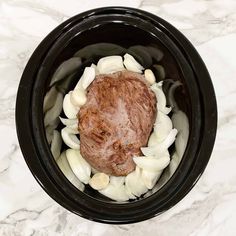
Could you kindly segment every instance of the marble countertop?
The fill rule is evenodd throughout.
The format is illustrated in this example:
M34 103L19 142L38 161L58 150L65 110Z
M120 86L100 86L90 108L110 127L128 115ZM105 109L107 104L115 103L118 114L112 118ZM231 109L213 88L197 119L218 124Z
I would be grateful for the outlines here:
M219 235L230 236L236 235L236 145L236 58L236 0L230 0L142 0L92 0L88 1L72 0L0 0L0 148L1 152L0 157L0 236L16 236L77 235L81 236L90 235L150 235L167 236L171 235L186 236L215 236ZM32 52L43 38L56 26L73 15L92 8L112 5L119 5L140 8L154 13L170 22L186 35L195 46L207 65L213 81L217 97L219 114L218 133L214 150L210 161L203 175L195 187L183 200L170 210L160 216L141 223L117 226L95 223L79 217L62 208L43 191L32 176L23 159L17 140L14 117L16 93L22 72Z

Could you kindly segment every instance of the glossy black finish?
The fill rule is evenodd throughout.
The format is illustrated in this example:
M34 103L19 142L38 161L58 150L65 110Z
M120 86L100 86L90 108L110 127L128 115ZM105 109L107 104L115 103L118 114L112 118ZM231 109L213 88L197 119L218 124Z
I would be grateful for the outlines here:
M189 192L201 175L205 168L210 157L216 135L217 115L216 99L210 77L204 64L199 55L191 44L178 30L162 19L149 13L136 9L117 7L96 9L83 13L71 18L59 26L44 39L32 55L24 71L19 87L16 106L16 118L17 132L21 148L25 159L32 173L44 190L61 205L73 212L88 219L106 223L113 223L117 224L137 222L148 219L159 214L173 206ZM42 103L52 74L61 62L73 56L76 51L87 45L104 41L118 44L124 47L128 47L136 44L149 45L155 44L165 52L167 59L162 62L167 71L171 71L167 77L176 80L181 80L184 88L178 99L178 103L187 114L190 122L190 135L188 145L183 158L177 170L171 178L160 190L148 197L126 203L117 203L106 199L88 190L84 193L80 192L64 177L53 159L45 137L44 129Z

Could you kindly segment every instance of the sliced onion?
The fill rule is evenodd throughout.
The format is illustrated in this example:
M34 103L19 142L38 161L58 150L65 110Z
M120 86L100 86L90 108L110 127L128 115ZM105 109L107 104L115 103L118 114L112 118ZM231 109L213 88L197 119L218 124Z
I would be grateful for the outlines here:
M54 129L53 134L51 145L51 151L54 158L56 161L59 158L62 144L62 141L60 133L56 130L55 131Z
M76 132L77 130L78 132L78 119L68 119L60 117L59 117L61 122L70 129Z
M45 131L48 144L51 144L53 136L53 132L57 127L60 121L58 120L60 119L56 119L54 122L45 128Z
M136 165L140 168L148 171L155 172L159 172L163 170L163 169L167 167L170 161L170 159L169 155L166 155L159 158L143 156L139 157L134 157L133 159Z
M44 113L54 106L54 105L56 101L56 99L55 99L57 96L58 92L55 87L54 85L46 94L44 98L43 111Z
M169 174L170 176L168 177L171 177L177 168L180 162L181 158L179 158L178 154L175 152L172 157L168 168L169 170Z
M90 166L81 155L79 150L68 149L66 152L66 156L70 166L74 174L77 176L79 180L85 184L88 184L90 179L91 172L91 168Z
M116 44L108 43L95 43L97 44L92 44L85 47L76 52L74 56L79 56L79 57L88 59L96 57L102 57L112 55L119 55L125 52L126 50L126 49Z
M165 114L160 111L158 111L157 118L154 125L154 132L158 141L163 141L168 135L172 129L173 126L172 123L171 119Z
M158 143L154 146L149 147L145 147L141 148L142 153L146 156L157 156L161 154L162 154L167 151L169 147L173 144L174 141L178 131L176 129L172 129L165 140L163 142L159 143Z
M75 89L71 92L70 93L70 98L71 102L74 106L75 107L79 109L82 106L86 103L87 99L85 90L81 89Z
M145 79L149 82L150 85L153 85L156 81L156 79L154 74L150 69L146 69L144 72Z
M75 107L71 102L70 96L71 92L67 94L66 94L63 101L63 110L65 114L67 117L67 118L71 119L75 119L79 110L80 109L76 108Z
M63 94L59 92L58 91L57 97L54 99L56 100L54 106L49 110L45 113L44 120L44 125L47 126L50 124L51 124L57 119L58 119L59 116L62 110L63 98Z
M143 66L138 63L132 55L126 53L124 56L124 64L127 70L134 72L141 73L142 73L142 70L144 70Z
M121 176L117 177L119 176L111 176L110 179L110 183L115 186L119 186L124 184L125 180L125 177Z
M53 75L51 80L50 85L51 86L56 82L57 82L63 79L71 74L76 71L76 70L81 64L81 59L78 57L73 57L68 60L64 61L58 68Z
M75 175L72 171L69 165L68 161L66 157L66 153L64 151L60 156L57 161L57 163L59 167L67 179L76 187L81 191L84 191L84 186L81 182Z
M61 130L61 135L64 142L67 146L73 149L77 149L76 150L80 149L80 141L77 137L76 134L78 134L78 130L77 132L67 127L66 127Z
M152 91L155 93L157 100L157 105L158 111L162 111L164 114L168 114L171 110L171 108L166 107L166 97L163 91L162 90L162 86L161 88L159 83L156 83L151 86Z
M91 67L85 67L83 74L80 79L76 86L75 85L75 90L78 89L82 90L86 90L91 83L92 83L95 78L95 68Z
M175 81L171 86L168 92L168 96L169 104L172 108L173 109L176 111L180 110L179 109L174 97L175 90L180 86L183 84L179 81Z
M99 72L96 65L93 63L92 63L90 67L94 68L95 72L95 75L98 75L99 73Z
M152 189L156 183L157 181L160 177L162 173L162 171L158 172L153 172L146 170L143 169L142 172L142 179L144 183L148 189Z
M147 68L151 66L153 64L152 62L152 58L148 50L147 51L147 47L140 45L136 45L134 46L130 46L132 47L128 48L128 52L134 56L136 58L137 58L141 65Z
M129 200L129 197L127 193L124 185L116 186L115 186L111 184L109 184L105 189L98 191L102 194L106 196L111 199L118 201L125 201Z
M126 176L125 181L125 187L127 190L127 192L132 194L138 197L139 197L148 190L144 183L143 182L141 176L141 171L139 167L137 165L135 171L132 172Z
M152 57L154 60L158 61L162 60L163 56L164 56L163 52L159 49L155 47L149 46L147 47L146 47L149 53Z
M107 56L109 57L104 57L99 60L97 64L97 68L99 72L99 74L107 74L116 72L121 71L125 69L123 63L122 57L120 56Z

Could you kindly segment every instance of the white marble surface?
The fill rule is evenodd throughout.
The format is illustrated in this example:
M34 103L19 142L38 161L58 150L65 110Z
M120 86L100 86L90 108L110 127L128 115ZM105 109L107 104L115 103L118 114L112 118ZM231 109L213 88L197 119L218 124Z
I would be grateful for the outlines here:
M230 0L145 0L89 0L0 0L0 151L0 235L34 236L59 235L79 236L92 235L150 235L167 236L172 235L185 236L215 236L219 235L230 236L236 235L236 144L236 58L236 0ZM219 113L218 135L212 157L203 176L192 191L178 204L170 210L162 215L142 223L118 226L105 225L88 221L69 212L58 205L41 189L32 176L23 160L16 136L14 117L15 102L17 87L24 67L29 57L37 45L52 29L70 16L91 8L111 5L121 5L140 8L157 14L170 22L184 33L196 47L206 63L213 80L217 96Z

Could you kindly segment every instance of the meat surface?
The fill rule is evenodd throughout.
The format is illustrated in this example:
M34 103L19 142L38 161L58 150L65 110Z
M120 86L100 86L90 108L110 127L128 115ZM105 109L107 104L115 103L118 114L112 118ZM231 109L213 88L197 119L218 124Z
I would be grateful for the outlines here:
M117 176L124 176L136 169L132 157L141 155L140 147L146 146L156 118L156 99L155 95L152 91L142 75L132 72L124 71L106 75L98 75L88 89L87 96L87 100L86 105L82 106L78 114L80 138L80 146L81 154L88 162L91 166L100 171L107 174Z

